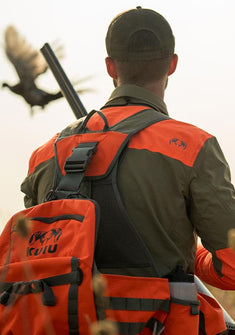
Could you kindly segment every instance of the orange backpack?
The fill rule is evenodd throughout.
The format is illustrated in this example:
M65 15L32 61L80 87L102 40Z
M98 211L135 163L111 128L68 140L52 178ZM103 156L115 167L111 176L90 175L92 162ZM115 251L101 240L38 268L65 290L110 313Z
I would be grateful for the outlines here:
M0 299L0 331L1 335L10 334L18 335L59 334L78 334L78 329L81 334L89 334L88 321L94 322L96 318L94 299L91 287L96 221L96 204L90 200L62 199L44 203L18 213L29 218L31 222L29 238L25 239L20 233L15 225L18 215L14 215L5 228L0 238L1 262L1 289L2 293Z

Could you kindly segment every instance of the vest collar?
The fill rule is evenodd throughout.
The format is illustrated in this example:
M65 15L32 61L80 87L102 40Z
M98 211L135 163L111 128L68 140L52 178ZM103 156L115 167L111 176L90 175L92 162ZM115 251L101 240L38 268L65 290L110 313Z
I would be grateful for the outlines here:
M146 105L150 107L158 110L164 114L168 115L167 107L163 100L155 94L152 92L142 87L135 85L129 84L125 84L115 88L115 89L112 93L107 102L102 108L102 109L107 107L116 106L120 106L124 105L133 104Z

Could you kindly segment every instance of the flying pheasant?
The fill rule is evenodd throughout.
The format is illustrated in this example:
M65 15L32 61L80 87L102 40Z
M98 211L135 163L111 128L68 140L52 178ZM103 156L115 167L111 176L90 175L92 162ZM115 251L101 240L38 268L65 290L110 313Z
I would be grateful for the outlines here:
M56 93L49 93L37 87L35 81L39 75L45 73L48 67L46 62L44 58L40 52L32 47L26 40L25 38L20 35L14 26L8 26L5 31L5 53L9 60L13 65L17 73L19 78L19 82L15 85L12 86L7 83L6 82L2 83L2 87L7 87L13 92L19 95L21 95L30 106L33 113L33 106L39 106L43 109L49 102L53 101L62 97L62 93L60 91ZM62 55L62 48L63 47L59 46L54 51L59 59Z

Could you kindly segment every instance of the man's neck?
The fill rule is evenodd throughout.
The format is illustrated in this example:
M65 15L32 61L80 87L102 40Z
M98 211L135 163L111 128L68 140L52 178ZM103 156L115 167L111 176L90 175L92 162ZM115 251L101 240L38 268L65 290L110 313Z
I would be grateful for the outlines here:
M153 82L146 84L141 85L141 84L138 83L137 85L152 92L162 99L163 101L164 99L164 97L165 89L167 85L167 80L160 80L162 81ZM118 85L119 86L124 83L119 82Z
M165 87L166 86L159 82L155 83L151 83L147 85L144 86L144 88L154 93L163 100L164 100Z

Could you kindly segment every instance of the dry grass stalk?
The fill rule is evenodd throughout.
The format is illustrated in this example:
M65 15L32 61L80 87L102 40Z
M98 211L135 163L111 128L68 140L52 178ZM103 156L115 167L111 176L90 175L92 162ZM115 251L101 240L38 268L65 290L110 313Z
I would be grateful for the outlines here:
M103 321L99 321L96 323L91 324L90 329L91 327L91 334L94 335L117 335L118 333L118 331L117 326L115 322L110 320L101 320Z
M31 222L30 219L25 216L21 215L18 215L15 219L14 226L13 224L12 230L17 233L23 238L26 239L29 235L31 226Z
M30 229L31 223L31 221L26 217L22 215L18 215L15 219L12 226L12 231L13 231L19 234L22 238L26 239L28 237ZM2 271L0 275L0 283L3 282L6 276L8 270L8 266L10 262L11 256L11 254L13 242L11 239L10 244L10 246L6 255L5 260L3 266L4 266Z
M6 259L4 263L4 267L0 276L0 283L4 282L8 269L10 263L11 257L12 246L17 246L17 250L20 258L22 261L24 266L24 270L25 278L29 280L29 281L36 277L31 266L27 263L27 259L21 248L21 246L17 244L15 245L15 242L12 238L10 242L10 247L6 256ZM29 237L30 232L31 228L31 220L25 216L18 214L13 222L12 227L12 231L25 240ZM38 306L39 311L44 317L44 326L46 335L56 335L54 329L53 325L50 319L47 306L42 305L40 297L35 293L34 297ZM13 292L11 299L6 307L6 309L1 322L3 324L16 300L21 296L18 292ZM26 321L27 319L27 309L24 302L22 302L21 315L22 315L21 319L24 320L25 335L27 334L30 335L31 331L29 325Z
M102 298L107 288L107 284L104 278L105 277L103 277L99 274L95 274L93 277L93 289L94 293L98 296L102 296Z
M107 285L106 281L104 277L98 273L94 275L93 274L92 286L94 294L96 307L97 311L97 315L99 320L104 320L105 318L105 311L106 309L110 309L110 304L109 300L105 295L106 289L107 291Z
M98 274L97 274L93 276L93 289L95 297L95 301L97 310L97 314L100 321L90 324L91 334L94 335L117 335L118 333L118 329L117 325L115 321L109 319L105 319L105 309L110 309L110 304L109 300L106 296L105 298L105 293L107 289L107 283L105 279L102 275Z
M235 252L235 229L230 229L228 232L228 247L231 247Z

